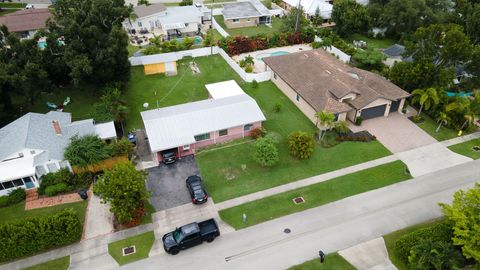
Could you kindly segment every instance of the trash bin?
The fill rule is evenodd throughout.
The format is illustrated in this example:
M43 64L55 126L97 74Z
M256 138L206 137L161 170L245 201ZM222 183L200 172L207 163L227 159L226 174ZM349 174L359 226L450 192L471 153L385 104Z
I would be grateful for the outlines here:
M84 200L88 199L88 195L86 190L82 190L78 192L79 196Z

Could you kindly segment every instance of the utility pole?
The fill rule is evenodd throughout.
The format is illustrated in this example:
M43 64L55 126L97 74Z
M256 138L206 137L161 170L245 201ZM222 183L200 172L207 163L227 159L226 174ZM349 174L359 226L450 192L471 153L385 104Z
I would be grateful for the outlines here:
M210 26L211 34L210 46L211 48L211 55L213 55L213 53L214 35L213 31L214 33L213 18L214 20L213 15L214 0L213 0L210 8L211 10L211 28Z
M299 1L298 5L297 10L298 8L297 13L295 25L295 32L299 31L298 30L298 26L300 11L304 11L303 10L301 7L301 0L299 0Z

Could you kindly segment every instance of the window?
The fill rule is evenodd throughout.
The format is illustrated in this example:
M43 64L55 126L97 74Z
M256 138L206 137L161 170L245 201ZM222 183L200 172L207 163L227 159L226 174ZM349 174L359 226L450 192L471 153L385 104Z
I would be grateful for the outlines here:
M24 184L22 180L20 179L15 179L17 180L13 180L13 184L17 187L19 186L23 186Z
M142 23L140 22L138 22L138 26L141 27L142 27Z
M219 136L224 136L228 135L228 129L223 129L225 130L220 130L219 132Z
M274 79L277 79L277 76L275 72L273 75Z
M2 184L0 182L0 190L4 190L4 188Z
M206 134L202 134L195 136L194 135L195 141L199 142L197 141L202 141L210 139L210 133L204 133Z
M30 154L34 155L35 154L35 150L32 150L31 149Z
M335 113L334 116L334 121L337 121L339 116L339 113Z
M253 124L248 124L244 126L244 131L248 131L252 130Z
M184 145L183 148L184 151L186 151L190 150L190 145Z
M300 101L300 97L297 93L296 98L297 99L295 100Z
M68 162L66 161L62 161L59 163L61 168L63 169L66 168L70 168L68 166Z
M4 188L6 189L13 188L14 186L12 182L10 181L6 181L8 182L4 182L2 183Z
M247 22L250 22L252 20L249 18L247 18Z
M241 21L238 19L232 19L232 22L234 23L238 23Z
M186 26L184 27L188 27L189 24L187 23L183 24Z
M48 162L47 167L49 171L50 172L54 172L58 171L58 168L56 163L49 163Z

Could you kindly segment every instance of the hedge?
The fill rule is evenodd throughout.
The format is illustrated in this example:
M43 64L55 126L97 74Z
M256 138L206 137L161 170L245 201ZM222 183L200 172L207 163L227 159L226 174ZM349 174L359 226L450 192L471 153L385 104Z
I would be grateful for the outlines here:
M45 251L60 246L71 244L80 240L82 233L82 227L81 222L75 212L72 208L68 208L54 214L47 216L37 217L18 220L0 224L0 262L5 262L22 257L29 256L38 252Z
M16 204L25 200L26 194L25 190L22 188L18 188L9 192L9 194L5 196L0 196L0 208L2 207L6 207L11 205Z
M439 241L450 242L452 241L453 233L450 225L445 221L430 227L417 230L405 235L398 239L395 245L395 249L398 256L401 260L407 264L411 249L424 239L430 239L433 241Z
M84 172L96 173L104 171L110 169L115 165L120 163L124 163L129 161L128 157L125 155L123 156L119 156L110 158L99 163L94 165L89 165L85 167L80 167L74 166L73 169L74 173L78 174L79 173L86 173Z
M69 192L75 190L88 188L88 187L93 181L93 173L88 172L84 172L73 174L67 169L62 169L56 172L46 174L41 177L40 186L38 189L38 193L41 195L53 196L60 193L64 193Z

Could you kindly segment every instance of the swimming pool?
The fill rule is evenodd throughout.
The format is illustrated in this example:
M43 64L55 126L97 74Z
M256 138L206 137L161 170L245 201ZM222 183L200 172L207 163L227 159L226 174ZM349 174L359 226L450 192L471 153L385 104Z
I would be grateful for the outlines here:
M257 60L261 60L266 57L277 56L289 54L289 52L283 51L275 51L277 52L267 53L258 54L256 57Z
M38 45L39 48L43 50L44 49L47 47L47 42L45 41L38 41L37 45Z
M446 93L448 97L458 96L463 97L469 97L473 95L473 93L471 92L449 92L447 91Z
M194 45L198 45L202 43L203 41L202 37L198 36L194 36L196 37L193 37L194 41ZM176 41L179 42L183 42L184 38L176 38Z

